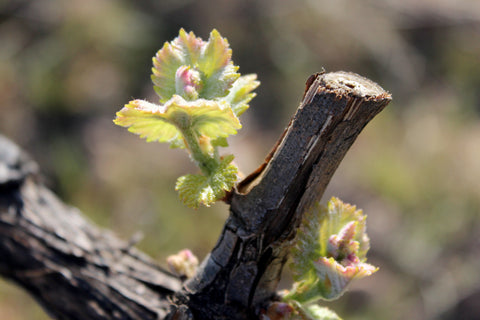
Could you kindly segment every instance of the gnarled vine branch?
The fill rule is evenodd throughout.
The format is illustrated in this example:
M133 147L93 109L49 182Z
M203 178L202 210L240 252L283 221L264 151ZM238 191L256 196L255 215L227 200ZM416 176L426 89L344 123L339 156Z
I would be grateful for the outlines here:
M83 218L78 210L65 205L36 179L36 164L6 138L0 138L0 274L16 282L36 298L54 318L65 319L253 319L261 308L273 299L282 269L288 256L288 250L304 211L322 195L333 174L347 151L363 128L392 99L388 93L371 81L352 73L334 72L314 76L295 115L274 149L260 168L244 180L230 196L230 215L216 245L204 261L196 275L184 284L137 250L106 231L97 228Z

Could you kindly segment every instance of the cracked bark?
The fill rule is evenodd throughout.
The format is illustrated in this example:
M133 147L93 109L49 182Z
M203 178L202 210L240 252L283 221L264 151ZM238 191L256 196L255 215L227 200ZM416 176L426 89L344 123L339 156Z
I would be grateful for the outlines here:
M321 197L332 176L345 154L365 125L388 104L392 97L381 88L369 80L352 73L336 72L312 75L297 112L263 165L240 183L227 199L230 204L230 215L215 247L202 263L196 275L184 283L156 265L153 261L107 231L98 229L83 218L78 210L65 205L36 179L36 165L15 146L4 138L0 139L0 261L0 274L16 282L32 294L55 319L255 319L260 309L276 298L275 291L293 239L304 212Z

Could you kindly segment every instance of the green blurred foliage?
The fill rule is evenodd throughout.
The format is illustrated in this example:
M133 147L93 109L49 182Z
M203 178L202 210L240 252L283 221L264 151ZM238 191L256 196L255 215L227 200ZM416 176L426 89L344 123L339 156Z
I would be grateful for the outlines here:
M190 210L181 205L174 190L176 177L196 170L183 152L141 140L113 124L114 113L132 98L155 99L150 77L151 58L164 42L173 40L181 26L205 38L214 27L228 39L233 50L233 59L242 74L257 73L262 83L249 111L243 117L244 129L229 142L241 170L247 175L260 163L284 128L299 102L307 76L322 69L355 71L377 82L393 94L394 100L361 134L335 175L324 199L334 195L363 209L369 215L368 228L372 246L368 261L381 268L373 277L360 281L341 299L328 305L346 319L479 319L480 252L480 2L465 0L450 1L318 0L147 1L39 0L2 0L0 6L0 131L27 149L40 164L47 184L67 202L78 207L95 222L127 239L140 230L145 237L138 246L162 263L167 255L188 247L201 258L212 248L228 211L227 205L218 204L209 209ZM38 306L19 289L2 282L0 286L0 319L48 319Z

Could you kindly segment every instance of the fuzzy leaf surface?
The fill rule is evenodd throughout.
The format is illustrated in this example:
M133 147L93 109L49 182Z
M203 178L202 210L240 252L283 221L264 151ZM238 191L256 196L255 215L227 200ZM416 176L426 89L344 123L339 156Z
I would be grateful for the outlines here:
M305 303L319 299L330 300L336 299L344 293L351 281L368 276L377 271L375 267L366 263L366 254L369 248L369 239L366 233L366 217L361 210L357 210L355 206L344 203L337 198L332 198L328 203L327 208L316 207L306 213L297 234L296 246L292 250L292 262L291 266L295 282L294 287L288 296L294 300Z
M198 98L209 99L213 99L225 96L228 92L234 82L239 78L240 74L236 72L239 68L233 65L231 58L232 52L229 46L227 39L221 37L218 31L214 29L210 34L209 40L206 42L195 36L193 32L188 33L183 29L181 29L178 37L169 43L165 43L153 59L152 80L154 84L154 88L160 99L160 103L164 103L175 94L181 95L185 98L187 98L179 88L177 71L187 68L191 68L192 72L198 72L200 80L195 86L195 90L198 94Z
M257 95L251 91L255 90L259 86L260 82L256 80L258 75L254 74L249 74L239 77L233 84L227 96L221 99L228 102L236 115L239 116L245 112L249 107L249 102Z
M220 164L212 174L208 176L197 174L189 174L181 177L177 180L176 189L179 193L179 196L187 207L197 208L201 205L209 206L216 201L224 197L227 191L230 191L233 187L237 179L238 168L230 162L235 158L231 155L221 160Z
M224 138L231 134L236 134L237 130L241 128L240 122L226 103L201 99L194 101L187 101L176 95L163 105L156 105L143 100L133 100L118 112L114 123L121 126L128 127L129 131L139 135L149 141L170 142L175 146L183 146L182 134L182 130L189 128L195 132L200 136L206 136L211 139L215 139L220 137Z
M155 141L164 142L169 142L179 147L184 146L181 134L173 122L170 121L166 115L166 110L165 106L156 105L143 100L133 100L124 106L121 110L116 113L116 118L114 119L114 123L120 126L127 127L130 132L137 134L142 138L146 138L147 142Z

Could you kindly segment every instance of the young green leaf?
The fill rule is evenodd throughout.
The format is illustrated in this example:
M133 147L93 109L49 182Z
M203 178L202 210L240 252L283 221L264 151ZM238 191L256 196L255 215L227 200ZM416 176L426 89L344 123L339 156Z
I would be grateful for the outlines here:
M238 70L238 66L234 66L231 59L232 53L226 38L222 38L218 31L214 29L210 34L209 40L206 45L203 53L200 57L198 63L198 68L202 71L205 76L205 83L201 97L208 99L213 99L225 96L228 92L234 82L239 78L240 74L236 72Z
M355 206L343 202L339 199L334 197L327 203L327 208L323 208L321 214L322 222L320 232L320 237L319 241L321 246L320 252L321 256L334 255L332 246L329 237L336 234L351 238L349 240L357 242L359 246L356 252L356 256L362 260L366 260L366 254L370 246L369 238L366 232L366 220L367 216L363 214L363 210L357 210ZM349 234L343 234L348 231L348 225L355 222L355 225Z
M225 102L200 99L193 101L187 101L176 95L163 105L156 105L143 100L133 100L117 113L117 117L114 121L117 125L128 127L130 132L137 134L149 141L170 142L180 147L183 143L182 139L184 130L191 130L199 136L205 135L211 139L215 139L220 137L224 138L231 134L236 134L236 130L241 128L240 122L233 112Z
M233 84L227 96L221 99L227 101L230 105L234 113L239 116L245 112L249 107L248 103L250 102L252 98L256 96L256 94L251 92L259 86L260 82L256 80L257 78L256 74L249 74L239 77Z
M250 101L255 95L252 91L259 85L255 74L241 77L232 61L232 51L227 40L214 29L210 34L208 41L204 41L193 33L181 29L177 38L170 42L166 42L153 59L152 78L155 91L159 97L160 106L143 100L132 100L116 114L115 124L126 127L132 132L149 141L169 142L171 148L187 148L191 158L199 167L203 175L187 175L178 179L177 186L180 196L189 206L196 207L200 204L208 205L223 197L226 191L230 191L236 180L237 168L228 161L228 157L222 161L217 148L228 146L227 137L232 134L236 134L241 127L238 116L246 110Z
M293 289L285 298L295 300L304 303L319 299L331 300L339 297L345 292L349 284L355 279L359 279L371 275L378 269L366 262L366 254L369 248L369 239L366 233L366 217L361 210L357 210L355 206L344 203L337 198L332 198L325 209L318 210L318 207L306 213L297 235L297 245L292 251L293 262L291 266L296 282Z
M197 208L202 204L206 206L209 206L216 201L224 197L227 191L231 190L237 179L238 168L230 162L235 158L231 155L221 159L220 164L212 174L208 176L196 174L198 175L189 174L181 177L177 180L176 189L179 193L179 196L186 205L193 208Z
M318 203L312 210L305 212L302 223L297 232L296 245L293 247L291 252L292 262L291 268L293 277L295 281L303 281L310 278L314 279L312 261L318 258L321 247L319 241L320 221L321 221L318 213L320 208Z
M182 54L184 58L184 64L193 66L198 63L199 58L202 53L206 44L201 38L194 36L196 35L192 32L187 33L182 27L179 32L179 37L173 41L174 46L181 50Z
M160 98L160 102L164 103L175 94L179 95L188 100L194 100L198 98L209 99L216 99L226 95L234 82L239 78L238 67L233 65L231 58L232 52L226 39L221 37L217 30L212 31L207 42L194 36L193 32L187 33L182 28L178 36L170 43L165 43L162 49L158 51L153 59L152 78L155 90Z
M156 105L143 100L133 100L124 106L121 110L116 113L116 118L114 119L114 123L123 127L127 127L130 132L140 135L141 138L146 138L148 142L155 141L171 143L178 147L184 147L181 133L172 121L170 121L166 115L166 107L164 106Z
M172 44L166 42L162 48L153 59L152 57L154 67L152 69L153 74L151 77L154 84L154 89L159 97L159 102L164 103L170 99L176 93L176 77L177 71L181 66L186 65L184 56L182 50L179 50L179 46L174 43Z

